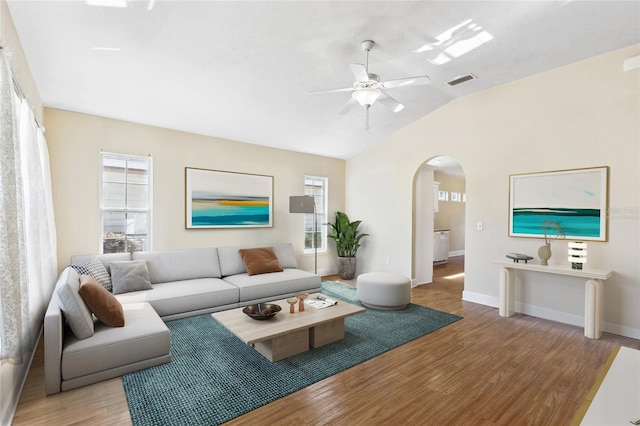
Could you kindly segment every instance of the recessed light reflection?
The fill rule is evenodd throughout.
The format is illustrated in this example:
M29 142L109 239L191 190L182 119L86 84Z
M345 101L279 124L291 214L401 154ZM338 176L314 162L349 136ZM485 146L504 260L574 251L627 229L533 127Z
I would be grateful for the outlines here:
M127 0L86 0L87 5L91 6L106 7L126 8L127 6Z
M461 278L463 278L465 274L463 273L465 272L460 272L462 273L458 273L450 275L443 277L444 279L451 280Z
M428 59L432 64L441 65L446 63L475 49L493 39L492 35L471 19L468 19L437 36L435 42L425 44L413 52L418 53L435 51L436 56Z

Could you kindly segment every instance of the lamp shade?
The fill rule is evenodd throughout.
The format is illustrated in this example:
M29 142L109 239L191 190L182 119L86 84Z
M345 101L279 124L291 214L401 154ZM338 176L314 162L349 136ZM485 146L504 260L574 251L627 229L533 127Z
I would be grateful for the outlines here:
M310 196L290 196L289 211L291 213L315 213L315 208L314 197Z
M363 88L357 90L353 92L352 97L356 99L356 100L362 107L371 106L378 98L382 93L379 89L371 88Z

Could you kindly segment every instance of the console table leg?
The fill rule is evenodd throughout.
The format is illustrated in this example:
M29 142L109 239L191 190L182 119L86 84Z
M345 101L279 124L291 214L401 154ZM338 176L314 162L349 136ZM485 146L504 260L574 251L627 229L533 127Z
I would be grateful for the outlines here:
M585 318L584 335L589 338L594 339L600 339L602 332L602 281L595 279L589 279L585 285Z
M509 317L514 314L515 296L514 292L515 288L514 275L508 268L502 268L500 272L499 304L499 315L503 317Z

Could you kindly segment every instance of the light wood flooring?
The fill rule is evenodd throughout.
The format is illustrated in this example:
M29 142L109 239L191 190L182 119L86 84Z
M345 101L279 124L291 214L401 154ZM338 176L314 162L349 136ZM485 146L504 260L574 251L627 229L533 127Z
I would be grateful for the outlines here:
M509 318L500 318L496 308L461 301L464 277L447 278L463 270L463 256L434 268L434 282L412 289L412 302L462 316L463 320L397 348L231 421L229 425L273 424L278 425L351 425L366 424L389 425L407 424L452 425L570 425L611 352L619 345L640 349L640 341L605 333L599 341L584 338L582 328L553 322L519 314ZM46 397L44 393L42 351L39 347L14 419L14 425L126 425L131 423L121 380L116 379Z

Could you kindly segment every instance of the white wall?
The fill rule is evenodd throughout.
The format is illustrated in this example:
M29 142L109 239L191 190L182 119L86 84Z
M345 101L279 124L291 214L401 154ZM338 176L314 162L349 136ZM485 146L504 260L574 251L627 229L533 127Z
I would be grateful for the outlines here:
M388 268L383 259L391 257L391 269L408 276L412 274L412 191L414 175L423 162L438 155L448 155L457 159L465 171L466 189L465 298L497 306L499 268L491 262L513 251L536 254L540 239L511 238L507 237L508 199L508 178L509 174L599 166L610 166L610 204L609 242L589 243L589 266L611 268L616 274L605 283L604 305L605 331L640 338L639 281L640 225L640 69L624 73L622 66L624 59L640 54L639 44L456 100L396 133L384 141L347 162L346 186L348 214L362 220L371 236L359 259L361 270L368 271ZM583 317L584 283L580 279L553 277L546 274L521 273L518 280L517 300L531 308L539 315L580 324ZM566 263L566 242L554 241L552 263ZM484 231L475 231L476 221L484 221Z
M16 78L34 113L36 120L43 125L43 105L29 66L13 22L12 18L5 0L0 0L0 41L8 53L8 60L13 74Z
M449 201L439 201L439 209L434 215L434 229L447 229L450 231L449 252L464 253L465 245L465 203L461 201L453 201L451 193L456 191L461 197L465 190L465 181L464 177L453 176L438 172L435 172L434 179L440 183L439 189L449 193Z
M59 269L67 266L71 255L96 253L100 251L99 176L101 151L143 156L150 155L153 160L153 250L166 250L199 247L211 247L241 244L266 244L278 242L292 242L301 268L310 271L314 269L313 255L303 255L303 214L288 214L289 195L304 195L304 175L329 177L329 221L333 218L334 210L344 210L344 179L345 161L264 147L60 110L46 108L47 136L50 148L51 167L58 242ZM274 176L274 226L270 228L222 229L185 229L185 167L190 167L267 175ZM318 255L318 272L322 274L337 273L334 243L329 242L330 252Z
M434 172L429 166L419 168L414 181L414 199L413 203L414 211L413 227L414 231L412 236L414 240L413 245L414 248L412 266L413 266L412 281L413 286L432 282L433 272L434 244L433 234L434 228Z

